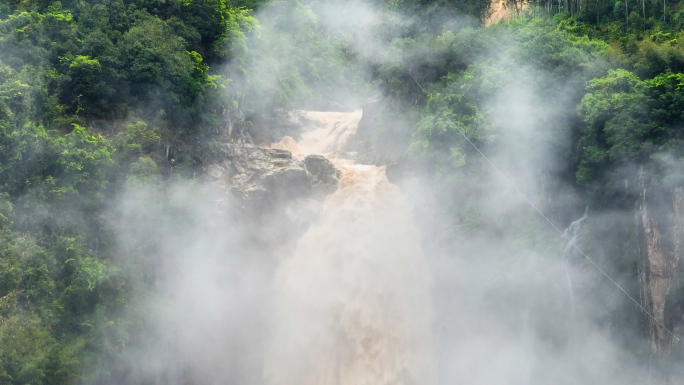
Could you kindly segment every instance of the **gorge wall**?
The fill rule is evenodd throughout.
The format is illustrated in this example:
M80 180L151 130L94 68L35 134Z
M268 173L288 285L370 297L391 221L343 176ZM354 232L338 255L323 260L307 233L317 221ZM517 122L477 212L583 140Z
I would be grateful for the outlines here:
M682 209L684 201L684 190L680 187L667 187L645 175L642 169L639 178L639 186L641 193L638 204L637 220L641 236L639 252L642 262L640 270L640 277L643 305L653 318L647 316L647 330L652 353L659 358L666 358L676 341L670 332L676 329L681 323L681 315L677 311L674 298L680 283L680 269L679 262L682 256L682 243L684 219Z

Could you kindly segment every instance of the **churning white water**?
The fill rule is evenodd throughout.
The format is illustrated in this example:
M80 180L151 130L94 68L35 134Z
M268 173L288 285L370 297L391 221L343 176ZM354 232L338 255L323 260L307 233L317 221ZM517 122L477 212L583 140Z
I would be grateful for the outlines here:
M429 271L421 249L421 237L413 222L410 207L398 188L387 180L384 167L357 165L352 161L341 159L330 159L343 173L338 191L327 197L320 217L299 240L291 257L283 262L276 276L277 308L275 332L266 367L267 384L277 385L433 385L437 383L435 362L433 353L432 308ZM321 122L321 127L305 134L298 143L287 137L275 146L288 149L299 157L313 153L326 154L330 157L342 150L347 138L354 134L361 118L361 111L350 113L326 112L309 112L308 116Z

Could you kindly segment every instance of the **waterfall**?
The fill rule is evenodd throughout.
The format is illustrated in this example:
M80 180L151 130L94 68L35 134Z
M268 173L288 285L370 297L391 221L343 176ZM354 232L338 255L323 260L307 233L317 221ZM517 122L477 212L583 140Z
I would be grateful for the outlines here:
M288 137L273 146L287 149L300 158L313 152L324 153L342 171L339 189L326 198L319 221L311 226L298 242L292 255L281 264L276 275L276 313L273 339L267 359L265 374L267 383L275 385L433 385L437 383L432 334L433 313L428 266L421 249L421 236L413 221L409 204L398 188L387 180L384 167L354 164L351 160L334 158L343 149L346 139L354 133L361 117L361 111L350 113L310 112L308 116L321 122L321 128L305 133L298 143Z
M574 249L576 240L578 238L583 221L588 217L588 207L586 207L582 217L574 221L567 227L563 233L564 239L567 240L562 256L564 269L568 291L572 306L574 307L574 295L572 281L570 273L570 263L569 259L572 249Z

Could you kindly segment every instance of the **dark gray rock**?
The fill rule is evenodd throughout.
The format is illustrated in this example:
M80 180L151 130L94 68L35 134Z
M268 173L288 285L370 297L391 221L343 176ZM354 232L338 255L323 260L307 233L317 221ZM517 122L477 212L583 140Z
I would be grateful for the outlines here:
M338 185L342 173L326 158L322 155L309 155L304 159L304 163L307 169L312 176L312 187L316 192L325 193L330 193L335 191Z
M271 156L275 158L288 159L292 159L292 155L289 151L280 149L267 149L267 151Z
M205 174L201 177L206 179L212 192L212 199L217 206L219 212L226 217L228 221L238 221L244 228L246 241L252 250L269 250L258 255L272 255L274 250L279 249L289 240L299 238L309 225L315 221L321 210L323 197L337 188L340 173L324 156L310 156L304 161L299 160L286 150L260 147L255 144L251 133L240 133L239 135L225 136L219 146L219 154L210 162L204 161ZM276 126L264 127L263 133L270 135L276 130L300 130L307 124L304 112L290 111L292 112L278 112L280 119ZM275 141L270 139L269 144Z
M252 204L258 207L266 208L283 201L310 195L313 177L309 173L303 162L295 159L288 151L262 148L250 143L221 143L220 150L223 159L217 163L211 164L206 167L207 174L214 185L246 204Z

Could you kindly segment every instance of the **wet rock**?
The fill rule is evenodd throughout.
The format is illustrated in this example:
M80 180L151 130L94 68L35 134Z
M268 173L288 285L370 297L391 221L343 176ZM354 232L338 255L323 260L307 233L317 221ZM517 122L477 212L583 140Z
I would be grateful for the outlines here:
M272 255L275 249L281 250L288 240L297 239L318 217L324 196L335 191L341 174L324 156L310 156L302 162L289 151L281 148L267 148L254 144L258 131L222 138L217 156L210 162L204 162L204 175L212 190L212 198L219 212L229 221L238 221L245 230L245 238L251 249L269 250L258 255ZM282 132L275 136L280 140L284 132L303 131L308 124L306 114L300 111L279 111L271 119L271 125L263 127L262 133L266 139L275 132ZM262 140L270 145L273 139Z
M250 143L222 143L220 149L222 161L206 166L207 174L214 185L230 194L244 205L251 205L257 208L265 209L283 201L309 195L311 191L313 177L309 173L304 163L294 158L288 151L262 148Z
M304 160L307 169L312 176L312 187L316 193L321 193L326 194L334 192L337 188L342 173L326 158L322 155L309 155Z
M682 315L676 315L675 306L672 300L674 289L679 286L680 268L679 264L684 254L683 244L684 234L684 191L681 187L675 188L666 187L654 182L642 169L639 176L640 196L637 219L640 225L639 249L643 263L640 271L641 295L644 307L653 317L646 318L650 344L652 353L661 359L667 357L671 352L675 342L668 330L676 330L681 323Z
M267 150L270 155L275 158L288 159L292 159L292 153L286 150L278 149L269 149Z

